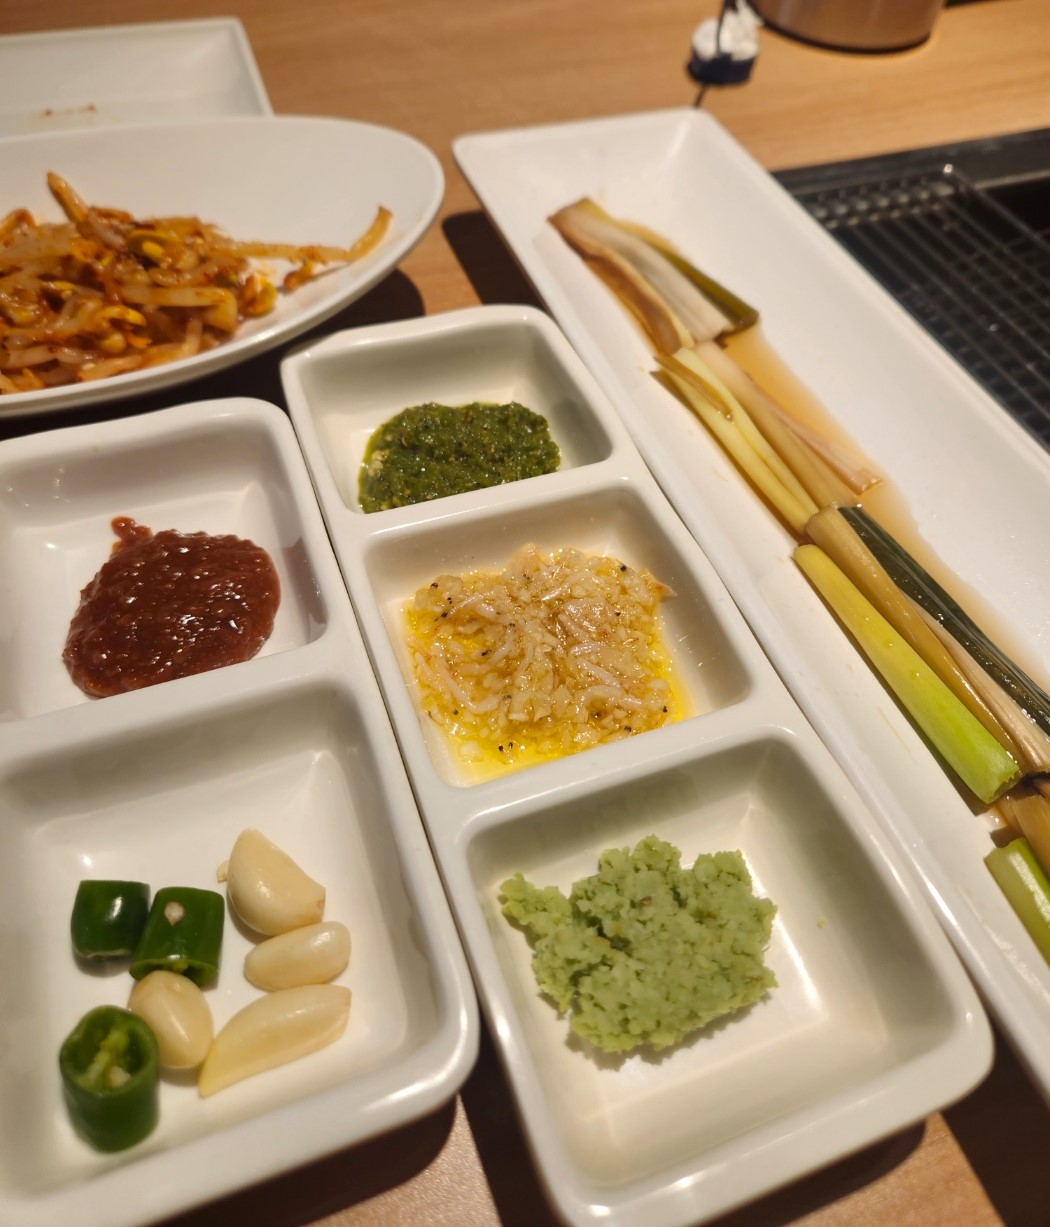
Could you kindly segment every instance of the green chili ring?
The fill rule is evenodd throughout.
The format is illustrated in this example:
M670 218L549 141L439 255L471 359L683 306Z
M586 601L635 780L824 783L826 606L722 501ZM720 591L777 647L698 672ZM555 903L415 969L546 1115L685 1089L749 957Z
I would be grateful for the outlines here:
M123 1150L145 1139L155 1127L159 1116L159 1067L157 1038L146 1023L126 1009L104 1005L88 1012L64 1041L58 1057L67 1111L76 1133L98 1150L108 1152Z
M135 881L87 879L79 883L70 919L71 940L76 956L89 960L128 957L133 954L142 934L149 912L150 890L147 884Z
M130 967L131 974L137 981L153 970L163 969L185 975L203 989L218 976L226 906L222 896L214 891L188 887L166 887L157 892Z

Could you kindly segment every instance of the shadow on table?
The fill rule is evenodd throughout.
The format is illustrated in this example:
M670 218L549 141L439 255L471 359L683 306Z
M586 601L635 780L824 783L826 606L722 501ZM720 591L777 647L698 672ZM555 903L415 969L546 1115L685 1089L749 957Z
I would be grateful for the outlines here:
M942 1114L981 1187L1006 1227L1045 1227L1050 1196L1050 1163L1032 1164L1036 1156L1050 1154L1050 1112L1020 1066L1007 1044L997 1035L997 1057L991 1076L964 1100ZM481 1059L462 1096L469 1122L504 1227L553 1227L558 1221L548 1205L532 1163L505 1080L498 1072L490 1039L484 1034ZM803 1219L887 1176L910 1157L923 1140L924 1125L915 1126L711 1223L709 1227L779 1227Z
M442 224L443 233L482 304L523 304L542 307L539 298L495 228L483 211L474 211L451 215Z
M1050 1165L1044 1157L1050 1154L1050 1111L1018 1062L1007 1042L996 1032L996 1061L992 1075L965 1100L944 1112L945 1119L992 1204L1007 1227L1044 1227L1050 1220Z
M280 361L290 349L345 329L417 317L424 314L423 300L413 281L396 269L361 298L286 344L203 378L174 386L148 396L100 402L80 410L59 411L39 417L26 417L4 422L0 401L0 439L17 437L47 429L80 425L131 416L193 401L232 397L252 397L270 401L286 409L280 378Z
M336 1154L181 1215L163 1221L155 1227L227 1227L231 1224L264 1224L268 1227L299 1227L389 1191L419 1175L433 1162L447 1142L455 1119L455 1106L452 1102L438 1112L393 1133Z
M461 1092L461 1098L483 1169L503 1227L556 1227L562 1223L551 1209L532 1162L530 1152L519 1122L509 1087L501 1069L487 1026L483 1022L478 1063Z
M477 1065L461 1096L484 1170L503 1227L554 1227L562 1221L552 1212L531 1159L508 1086L499 1070L490 1038L483 1027L481 1054ZM820 1172L711 1223L710 1227L782 1227L883 1177L908 1158L922 1141L923 1127L917 1126L841 1161Z
M785 1188L712 1222L709 1227L781 1227L805 1218L887 1176L918 1148L923 1138L923 1126L914 1126L883 1142L867 1148Z

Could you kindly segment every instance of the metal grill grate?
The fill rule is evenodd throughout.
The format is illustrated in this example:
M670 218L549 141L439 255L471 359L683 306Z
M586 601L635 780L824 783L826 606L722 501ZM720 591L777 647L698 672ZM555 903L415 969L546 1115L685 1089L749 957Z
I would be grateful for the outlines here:
M901 175L886 174L884 163L878 175L829 182L824 167L817 183L808 185L791 171L780 178L803 204L995 398L1050 449L1050 211L1038 207L1034 215L1045 222L1045 229L1026 225L985 191L942 162L939 169Z

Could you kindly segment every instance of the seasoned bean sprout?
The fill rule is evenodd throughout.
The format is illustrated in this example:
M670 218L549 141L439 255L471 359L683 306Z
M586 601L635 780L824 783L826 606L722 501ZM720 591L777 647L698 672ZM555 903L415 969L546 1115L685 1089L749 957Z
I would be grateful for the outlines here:
M227 341L243 321L272 312L280 292L292 292L329 265L353 262L368 254L384 237L392 215L381 206L367 230L347 248L236 240L196 217L136 218L123 210L87 205L65 180L51 172L47 184L66 217L65 222L38 222L26 208L16 208L0 220L0 395L95 380L191 357ZM293 266L278 285L251 263L256 259L286 261Z

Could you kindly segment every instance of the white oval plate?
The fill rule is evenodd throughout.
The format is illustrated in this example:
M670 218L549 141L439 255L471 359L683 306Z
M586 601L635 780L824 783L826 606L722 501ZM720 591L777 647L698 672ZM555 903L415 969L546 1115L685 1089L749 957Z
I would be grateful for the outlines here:
M62 214L45 186L47 171L59 173L91 204L122 208L140 217L189 214L218 225L238 240L347 245L366 229L380 204L393 211L392 225L383 241L362 260L327 272L280 300L271 315L244 323L230 342L191 358L94 382L0 396L0 418L34 414L138 395L179 384L232 365L289 340L357 299L397 265L426 232L442 200L445 180L436 157L424 145L396 130L346 120L300 117L237 117L15 137L0 141L3 174L0 215L15 207L28 207L39 220L59 220Z

